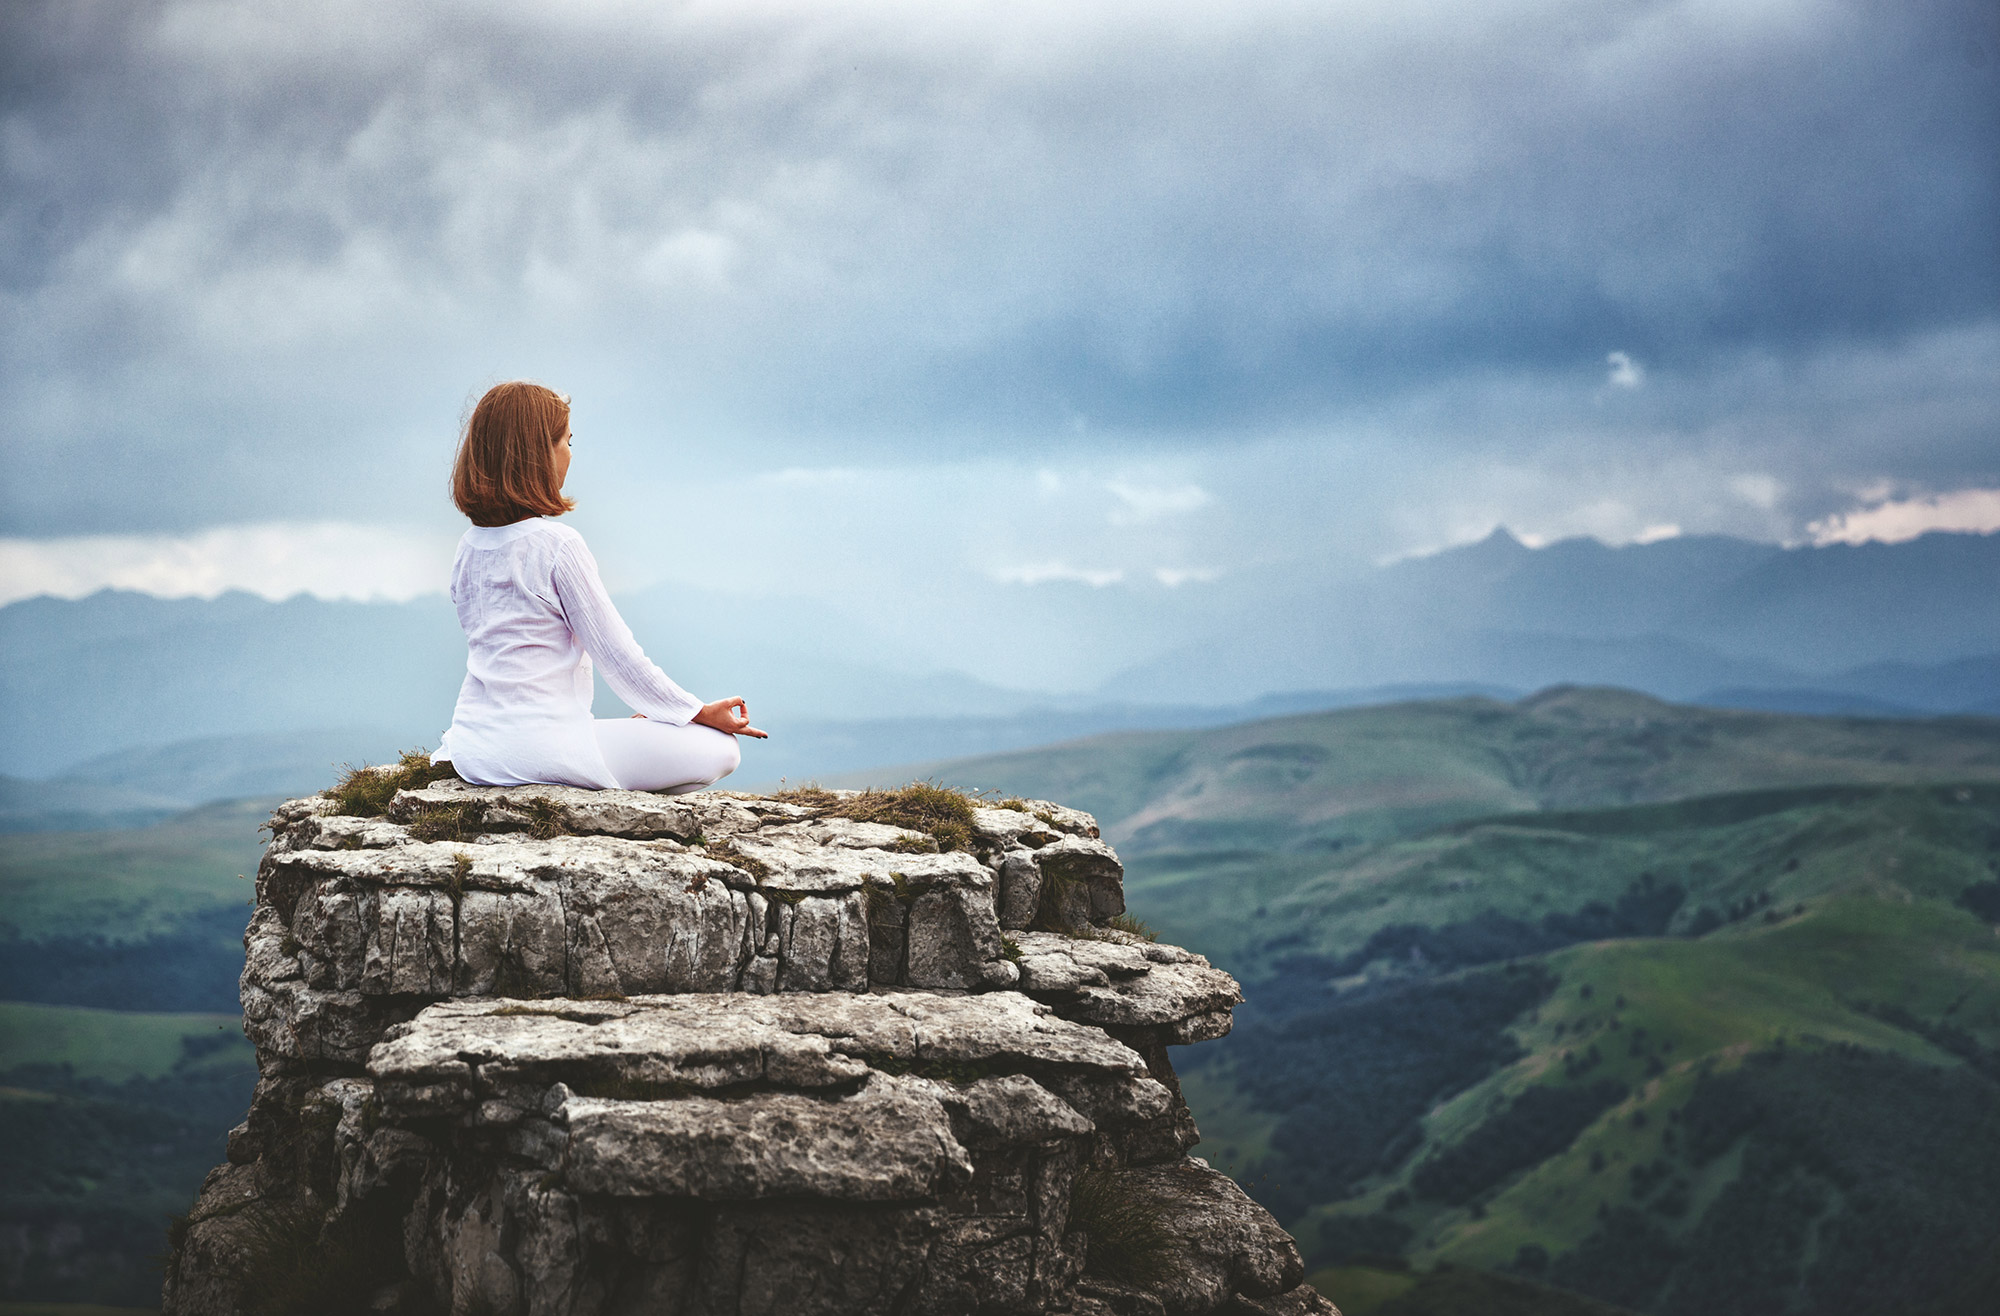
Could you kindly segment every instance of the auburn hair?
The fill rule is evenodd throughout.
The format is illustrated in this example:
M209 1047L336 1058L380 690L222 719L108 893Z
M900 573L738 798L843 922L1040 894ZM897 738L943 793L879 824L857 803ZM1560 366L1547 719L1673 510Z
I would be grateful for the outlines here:
M461 438L453 468L451 487L454 504L477 526L500 526L539 515L558 516L574 508L574 501L563 496L555 471L554 448L569 428L569 400L545 386L527 381L511 381L491 387L474 407Z

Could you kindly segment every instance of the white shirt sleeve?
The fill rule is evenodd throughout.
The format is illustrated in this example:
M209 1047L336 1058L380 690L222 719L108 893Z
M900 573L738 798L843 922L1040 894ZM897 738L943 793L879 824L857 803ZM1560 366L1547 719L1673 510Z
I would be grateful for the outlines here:
M553 562L551 581L567 623L612 690L630 706L647 717L676 725L687 725L702 706L701 701L680 687L644 654L603 587L594 560L580 538L570 537L560 547Z

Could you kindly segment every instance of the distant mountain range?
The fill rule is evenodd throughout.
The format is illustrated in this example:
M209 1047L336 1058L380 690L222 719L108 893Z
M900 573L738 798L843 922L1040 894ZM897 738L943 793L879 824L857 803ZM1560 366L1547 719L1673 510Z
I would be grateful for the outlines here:
M1502 529L1482 542L1259 602L1253 618L1217 618L1216 629L1078 696L1006 690L958 673L904 671L895 641L858 619L812 603L718 613L719 596L674 586L638 592L619 600L640 639L690 689L748 692L779 735L749 756L745 780L805 779L894 763L994 752L1120 728L1205 726L1259 715L1472 691L1506 697L1560 683L1617 685L1683 701L1794 712L1877 715L2000 711L2000 535L1933 534L1902 544L1790 549L1713 536L1612 548L1581 538L1530 550ZM378 759L394 747L433 743L447 722L463 666L462 640L445 599L375 605L298 597L278 604L240 593L199 601L108 591L79 600L29 599L0 609L0 774L0 825L67 809L106 817L139 817L225 793L279 793L322 783L337 762ZM727 629L698 621L730 614ZM601 692L604 715L623 710Z
M1755 704L1768 691L1781 707L1819 700L1819 711L1997 711L2000 699L2000 536L1938 533L1903 543L1787 548L1722 537L1690 537L1616 548L1578 538L1531 550L1503 529L1477 544L1395 564L1297 601L1274 626L1232 626L1122 674L1106 687L1129 699L1173 701L1218 685L1249 695L1285 690L1447 680L1477 681L1524 690L1562 683L1619 685L1674 699L1700 699L1718 691Z

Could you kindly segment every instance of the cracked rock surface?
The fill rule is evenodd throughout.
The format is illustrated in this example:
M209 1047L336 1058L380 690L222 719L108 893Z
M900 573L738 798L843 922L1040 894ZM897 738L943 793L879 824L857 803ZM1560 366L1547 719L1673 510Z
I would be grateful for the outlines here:
M262 1077L224 1165L211 1173L168 1262L164 1309L180 1316L315 1309L431 1316L677 1313L1327 1312L1333 1308L1304 1284L1292 1240L1230 1181L1186 1154L1197 1139L1167 1049L1224 1035L1240 990L1202 957L1118 930L1123 871L1089 815L1044 800L972 805L968 824L934 833L851 793L658 795L552 787L476 788L451 779L396 795L382 818L339 816L325 796L289 802L276 812L245 945L242 998ZM1118 1284L1114 1243L1092 1251L1090 1210L1071 1201L1084 1170L1164 1219L1174 1244L1149 1288Z

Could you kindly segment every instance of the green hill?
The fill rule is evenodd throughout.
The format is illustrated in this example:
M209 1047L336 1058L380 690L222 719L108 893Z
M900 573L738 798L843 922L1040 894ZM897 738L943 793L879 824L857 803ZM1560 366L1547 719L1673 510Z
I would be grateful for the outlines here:
M203 805L145 827L117 830L0 833L0 937L26 940L97 934L110 941L131 942L173 931L189 917L226 905L241 906L250 897L249 883L238 876L253 874L267 838L259 831L277 800L247 799Z
M919 766L913 775L941 775L956 784L1062 800L1097 814L1122 852L1331 847L1406 835L1462 819L1524 810L1588 808L1680 799L1739 790L1841 783L1891 784L1946 780L2000 781L2000 720L1981 718L1906 720L1811 717L1678 706L1623 690L1561 687L1512 704L1477 698L1398 704L1271 719L1209 730L1112 734L1036 750ZM879 784L894 772L861 774L841 784Z
M1209 954L1244 979L1249 999L1229 1040L1187 1053L1185 1083L1212 1161L1231 1171L1294 1230L1335 1300L1360 1310L1486 1311L1502 1292L1472 1274L1533 1281L1634 1310L1666 1314L1973 1310L1993 1295L2000 1216L2000 863L2000 721L1813 718L1677 707L1618 691L1557 689L1513 705L1470 699L1335 712L1201 732L1114 736L932 768L950 783L1071 801L1096 812L1128 858L1128 904L1166 937Z

